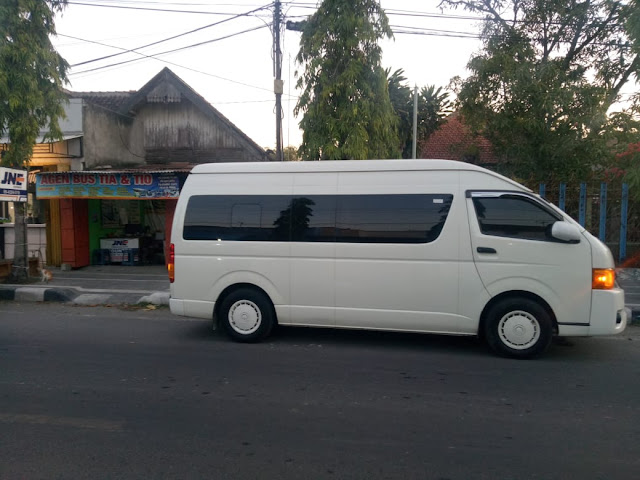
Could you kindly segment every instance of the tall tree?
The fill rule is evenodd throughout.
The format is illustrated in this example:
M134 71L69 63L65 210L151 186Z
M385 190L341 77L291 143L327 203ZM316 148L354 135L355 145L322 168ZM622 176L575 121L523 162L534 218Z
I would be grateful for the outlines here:
M9 149L2 158L2 165L14 168L22 168L29 163L35 142L41 128L47 127L51 139L61 138L58 118L64 115L63 103L65 99L62 87L67 80L66 73L68 65L52 46L49 35L55 35L54 14L64 8L67 0L5 0L0 3L0 134L7 132L10 142ZM16 248L14 256L14 276L19 281L27 278L27 264L26 228L23 202L15 204L15 216Z
M398 118L398 131L402 152L402 158L411 158L412 152L413 130L413 114L414 102L412 90L407 84L403 69L399 69L391 73L390 69L385 70L387 78L390 100ZM436 88L433 84L420 88L418 96L417 127L418 141L427 139L432 133L438 129L446 115L451 113L453 104L448 98L449 93L444 91L442 87Z
M640 72L640 58L629 42L626 19L634 13L630 2L626 0L443 0L444 4L467 9L484 15L483 50L469 61L470 77L463 81L458 96L466 121L491 140L498 153L509 160L506 172L537 180L553 177L566 179L586 175L608 155L603 133L608 127L607 111L620 99L621 89Z
M392 158L399 155L399 143L396 128L397 120L390 101L385 72L380 65L381 51L378 41L383 38L393 36L387 18L377 0L324 0L316 11L303 26L299 52L295 60L305 69L298 77L297 87L303 89L294 113L304 113L300 125L303 131L303 139L300 152L304 159L312 160L327 159L347 159Z

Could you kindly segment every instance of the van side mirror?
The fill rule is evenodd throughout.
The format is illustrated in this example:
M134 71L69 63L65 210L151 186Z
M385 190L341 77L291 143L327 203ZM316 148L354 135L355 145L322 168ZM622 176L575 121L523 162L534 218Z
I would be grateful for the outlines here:
M551 235L554 239L570 243L579 243L582 237L579 229L575 225L562 221L556 221L552 226Z

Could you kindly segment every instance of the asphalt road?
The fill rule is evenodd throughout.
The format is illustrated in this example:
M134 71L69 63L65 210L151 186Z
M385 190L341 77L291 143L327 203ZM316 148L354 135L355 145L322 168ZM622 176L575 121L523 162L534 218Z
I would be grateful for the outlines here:
M640 466L640 327L634 326L618 337L583 339L553 345L545 357L531 362L497 358L473 338L280 328L268 342L256 345L238 345L209 330L209 323L172 317L167 309L126 311L113 308L0 302L0 479L433 479L439 480L498 479L638 479Z

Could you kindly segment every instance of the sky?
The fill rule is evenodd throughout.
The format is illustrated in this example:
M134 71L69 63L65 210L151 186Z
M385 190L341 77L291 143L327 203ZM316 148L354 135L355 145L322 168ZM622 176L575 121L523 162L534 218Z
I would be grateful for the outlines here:
M70 65L68 89L72 91L135 91L143 86L164 67L168 67L207 101L263 148L275 148L276 142L273 49L271 26L273 18L273 4L241 0L145 0L69 0L67 8L55 18L57 34L52 40L54 46ZM467 76L466 65L471 55L481 47L478 38L481 23L463 10L439 10L439 0L381 0L394 32L394 39L381 42L383 68L403 69L409 85L446 87L454 76ZM301 66L294 61L299 49L300 32L284 29L282 34L283 124L283 145L300 146L302 135L293 112L297 99L296 72ZM314 1L281 1L285 21L299 21L314 13L318 4Z

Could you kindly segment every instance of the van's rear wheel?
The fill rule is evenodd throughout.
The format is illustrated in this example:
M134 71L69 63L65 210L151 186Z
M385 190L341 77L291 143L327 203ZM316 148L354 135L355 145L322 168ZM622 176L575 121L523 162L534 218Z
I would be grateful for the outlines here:
M487 314L484 326L484 333L488 344L497 354L518 358L531 358L544 352L551 342L553 334L553 323L547 311L538 303L533 300L522 297L511 297L500 301L491 307Z
M233 340L241 342L257 342L268 336L272 329L275 321L275 315L272 303L266 295L254 289L243 288L231 292L223 301L220 310L221 321L227 333Z

